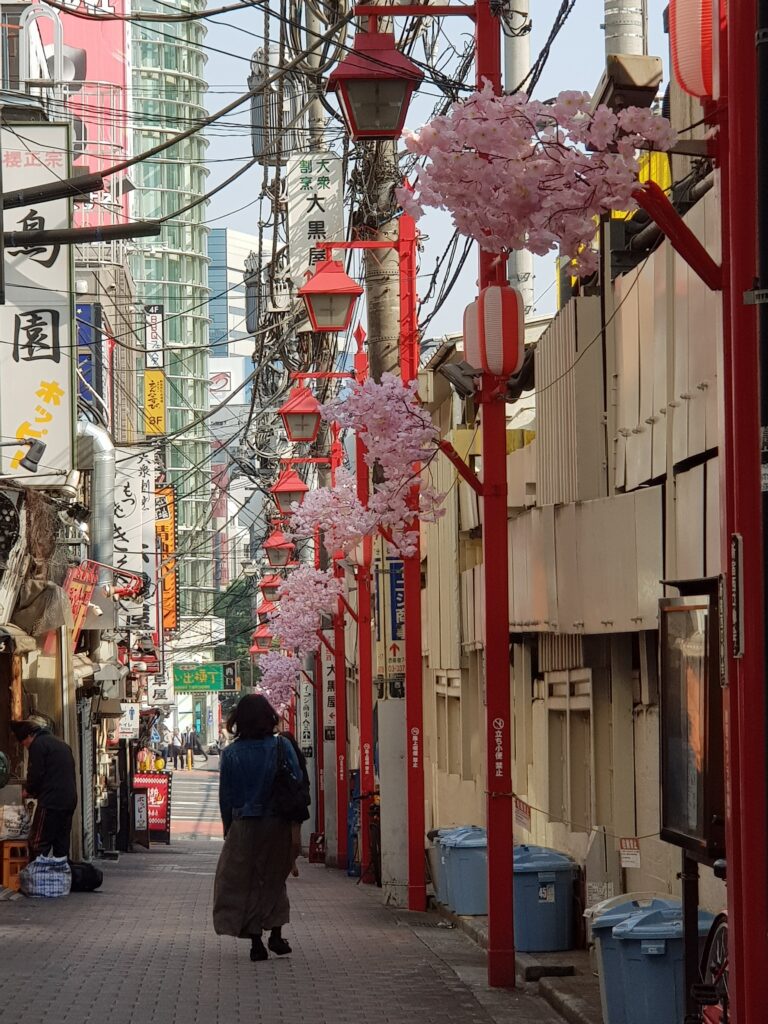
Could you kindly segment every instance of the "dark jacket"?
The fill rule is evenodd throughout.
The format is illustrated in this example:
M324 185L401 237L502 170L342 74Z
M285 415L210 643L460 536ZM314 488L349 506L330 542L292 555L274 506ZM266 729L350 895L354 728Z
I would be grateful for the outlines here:
M28 749L28 768L25 788L30 796L36 798L40 806L45 809L70 812L75 810L77 803L76 772L74 759L70 746L44 729L37 732Z
M233 818L260 817L272 817L271 797L277 764L277 738L272 736L262 739L237 739L222 752L220 762L219 796L221 816L225 831L229 829ZM295 779L302 777L293 746L282 740L286 762Z

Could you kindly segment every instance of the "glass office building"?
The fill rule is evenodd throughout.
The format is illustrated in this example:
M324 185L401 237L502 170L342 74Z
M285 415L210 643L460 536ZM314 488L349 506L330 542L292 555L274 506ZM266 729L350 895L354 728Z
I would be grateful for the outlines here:
M166 398L166 432L179 435L163 449L167 479L176 485L178 498L180 602L181 615L209 615L213 604L211 489L211 444L207 426L194 421L209 408L209 299L206 202L169 219L158 238L137 241L131 263L140 304L164 307L164 345L174 350L165 352ZM206 117L203 40L206 32L204 20L186 22L132 23L132 67L133 153L143 152ZM206 192L205 156L208 143L200 132L148 160L135 165L130 171L135 188L132 213L135 219L156 219L171 215ZM131 11L169 14L169 3L151 0L135 0ZM202 0L177 0L172 6L181 13L205 10Z

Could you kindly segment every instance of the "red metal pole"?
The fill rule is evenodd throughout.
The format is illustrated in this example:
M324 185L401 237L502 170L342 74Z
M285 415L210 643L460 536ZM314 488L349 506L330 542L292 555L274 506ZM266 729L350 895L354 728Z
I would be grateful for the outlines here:
M337 867L345 870L347 861L347 835L348 793L346 679L345 636L344 609L340 599L337 614L334 619L334 684L336 719L335 732L336 758L337 833ZM338 579L343 577L343 572L337 563L335 570Z
M488 982L494 987L515 987L515 968L513 902L513 822L511 760L512 731L509 663L506 426L504 389L496 387L494 381L483 381L482 423L483 551L486 628L485 643L488 871ZM499 20L492 15L488 0L476 0L476 75L478 89L488 80L497 94L501 92L501 45ZM481 251L479 262L479 285L481 289L498 281L500 264L495 255Z
M765 1019L768 1002L768 892L766 888L766 772L764 567L761 492L759 391L760 371L756 307L744 304L744 294L752 288L757 268L757 127L755 41L758 8L753 0L721 5L721 86L727 106L727 122L721 130L723 189L724 432L725 524L723 535L723 566L730 566L740 538L743 599L732 594L728 613L735 599L743 632L743 652L729 651L729 684L724 693L726 760L726 837L728 870L729 942L729 986L734 1024L746 1024ZM729 572L729 590L735 581Z
M361 877L364 882L375 882L374 874L369 870L371 854L368 827L368 814L375 786L373 734L373 668L371 578L372 538L365 538L363 542L363 560L357 571L358 595L359 703L360 757L360 794L372 794L362 797L360 804L360 843ZM369 469L365 461L366 448L358 435L356 442L357 495L363 505L367 506L370 488ZM364 335L360 334L354 365L357 384L364 383L368 375L368 361L362 347Z
M410 537L415 545L415 553L404 559L406 740L406 764L408 851L408 909L418 911L426 910L424 777L423 764L423 702L420 533L417 520ZM408 384L418 376L419 360L419 341L417 317L416 252L417 233L413 218L404 213L399 220L400 363L402 381ZM418 508L419 488L418 479L410 494L410 506Z

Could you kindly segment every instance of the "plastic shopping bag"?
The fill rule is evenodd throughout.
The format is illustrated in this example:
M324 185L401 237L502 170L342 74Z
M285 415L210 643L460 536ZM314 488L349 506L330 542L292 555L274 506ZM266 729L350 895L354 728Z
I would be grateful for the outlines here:
M41 898L54 898L68 895L71 888L72 876L67 857L57 857L39 856L20 872L20 889L26 896Z

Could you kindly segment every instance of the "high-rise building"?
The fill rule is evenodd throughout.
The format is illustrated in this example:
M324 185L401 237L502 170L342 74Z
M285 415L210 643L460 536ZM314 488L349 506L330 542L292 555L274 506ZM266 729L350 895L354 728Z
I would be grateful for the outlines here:
M201 131L133 168L135 192L133 215L139 219L155 219L170 216L157 240L138 245L133 260L133 271L140 303L161 307L163 327L166 431L174 437L161 451L168 481L177 488L180 615L204 616L211 613L214 591L211 551L211 443L207 424L198 422L200 414L209 409L209 300L207 238L204 202L175 217L175 211L205 194L207 141ZM203 20L163 23L161 32L150 23L133 22L132 53L133 62L132 85L134 118L133 147L135 154L147 150L206 116L203 41L206 31ZM169 4L151 0L135 0L133 12L168 13ZM178 7L188 13L205 10L203 0L187 0Z
M244 273L246 261L251 254L257 255L259 242L257 236L226 228L213 228L208 239L209 269L209 284L211 292L210 309L211 324L210 329L211 354L214 359L243 355L250 356L253 348L252 340L246 329L246 310Z

